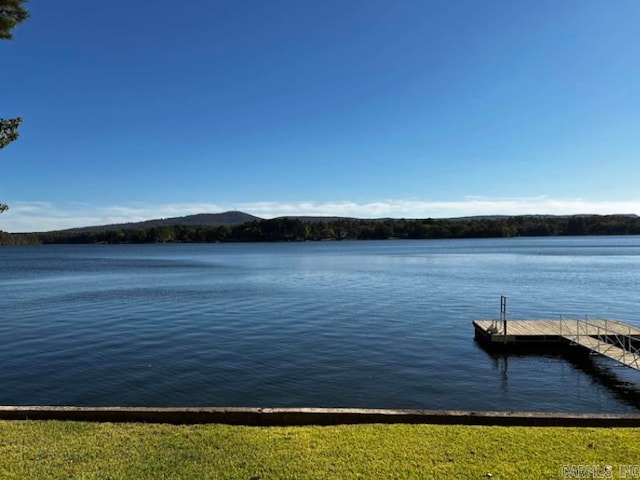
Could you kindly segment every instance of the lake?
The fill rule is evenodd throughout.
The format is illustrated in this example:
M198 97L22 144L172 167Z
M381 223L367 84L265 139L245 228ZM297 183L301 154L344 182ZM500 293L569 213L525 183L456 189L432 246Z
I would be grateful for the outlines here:
M499 355L486 353L473 339L472 319L499 317L500 295L507 295L509 318L557 318L559 314L616 318L638 326L638 294L640 290L640 236L450 240L292 243L128 245L61 245L0 248L0 405L160 406L298 406L602 412L638 412L640 408L640 373L595 355L579 361L558 355Z

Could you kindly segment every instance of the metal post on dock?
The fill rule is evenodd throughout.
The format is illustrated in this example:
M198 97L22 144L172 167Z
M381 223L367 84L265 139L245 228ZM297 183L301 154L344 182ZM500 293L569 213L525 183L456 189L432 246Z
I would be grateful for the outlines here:
M507 341L506 334L507 336L507 328L506 311L507 297L503 295L501 295L501 319L503 323L503 340L505 344Z
M580 343L580 322L578 318L576 318L576 332L578 343Z

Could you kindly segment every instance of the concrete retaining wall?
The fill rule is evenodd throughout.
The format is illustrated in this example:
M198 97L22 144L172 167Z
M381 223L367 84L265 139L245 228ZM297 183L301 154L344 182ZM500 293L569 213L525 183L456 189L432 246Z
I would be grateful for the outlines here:
M213 423L255 426L287 426L357 424L377 423L491 425L514 426L567 426L590 427L640 427L640 414L573 414L526 412L510 412L434 410L325 408L234 408L230 407L186 408L112 407L30 406L0 406L0 420L52 420L110 422L135 422L181 424L196 424Z

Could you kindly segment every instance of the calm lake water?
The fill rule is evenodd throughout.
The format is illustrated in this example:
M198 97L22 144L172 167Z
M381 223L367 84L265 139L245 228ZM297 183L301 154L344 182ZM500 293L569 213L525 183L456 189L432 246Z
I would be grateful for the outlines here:
M313 406L598 412L636 412L640 410L640 373L595 356L579 361L553 355L489 355L473 339L472 319L499 317L500 295L508 296L510 318L557 318L559 314L616 318L639 326L640 237L577 237L478 240L347 242L271 244L108 245L0 247L0 404L199 406Z

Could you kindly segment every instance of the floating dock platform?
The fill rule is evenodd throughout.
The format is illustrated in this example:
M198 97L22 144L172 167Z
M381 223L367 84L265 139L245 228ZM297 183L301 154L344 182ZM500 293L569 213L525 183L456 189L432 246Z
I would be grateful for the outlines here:
M615 320L589 319L576 319L562 318L555 320L507 320L503 318L499 320L477 320L473 322L476 339L489 348L507 348L513 350L522 347L580 347L593 353L602 355L633 369L640 370L640 328Z

